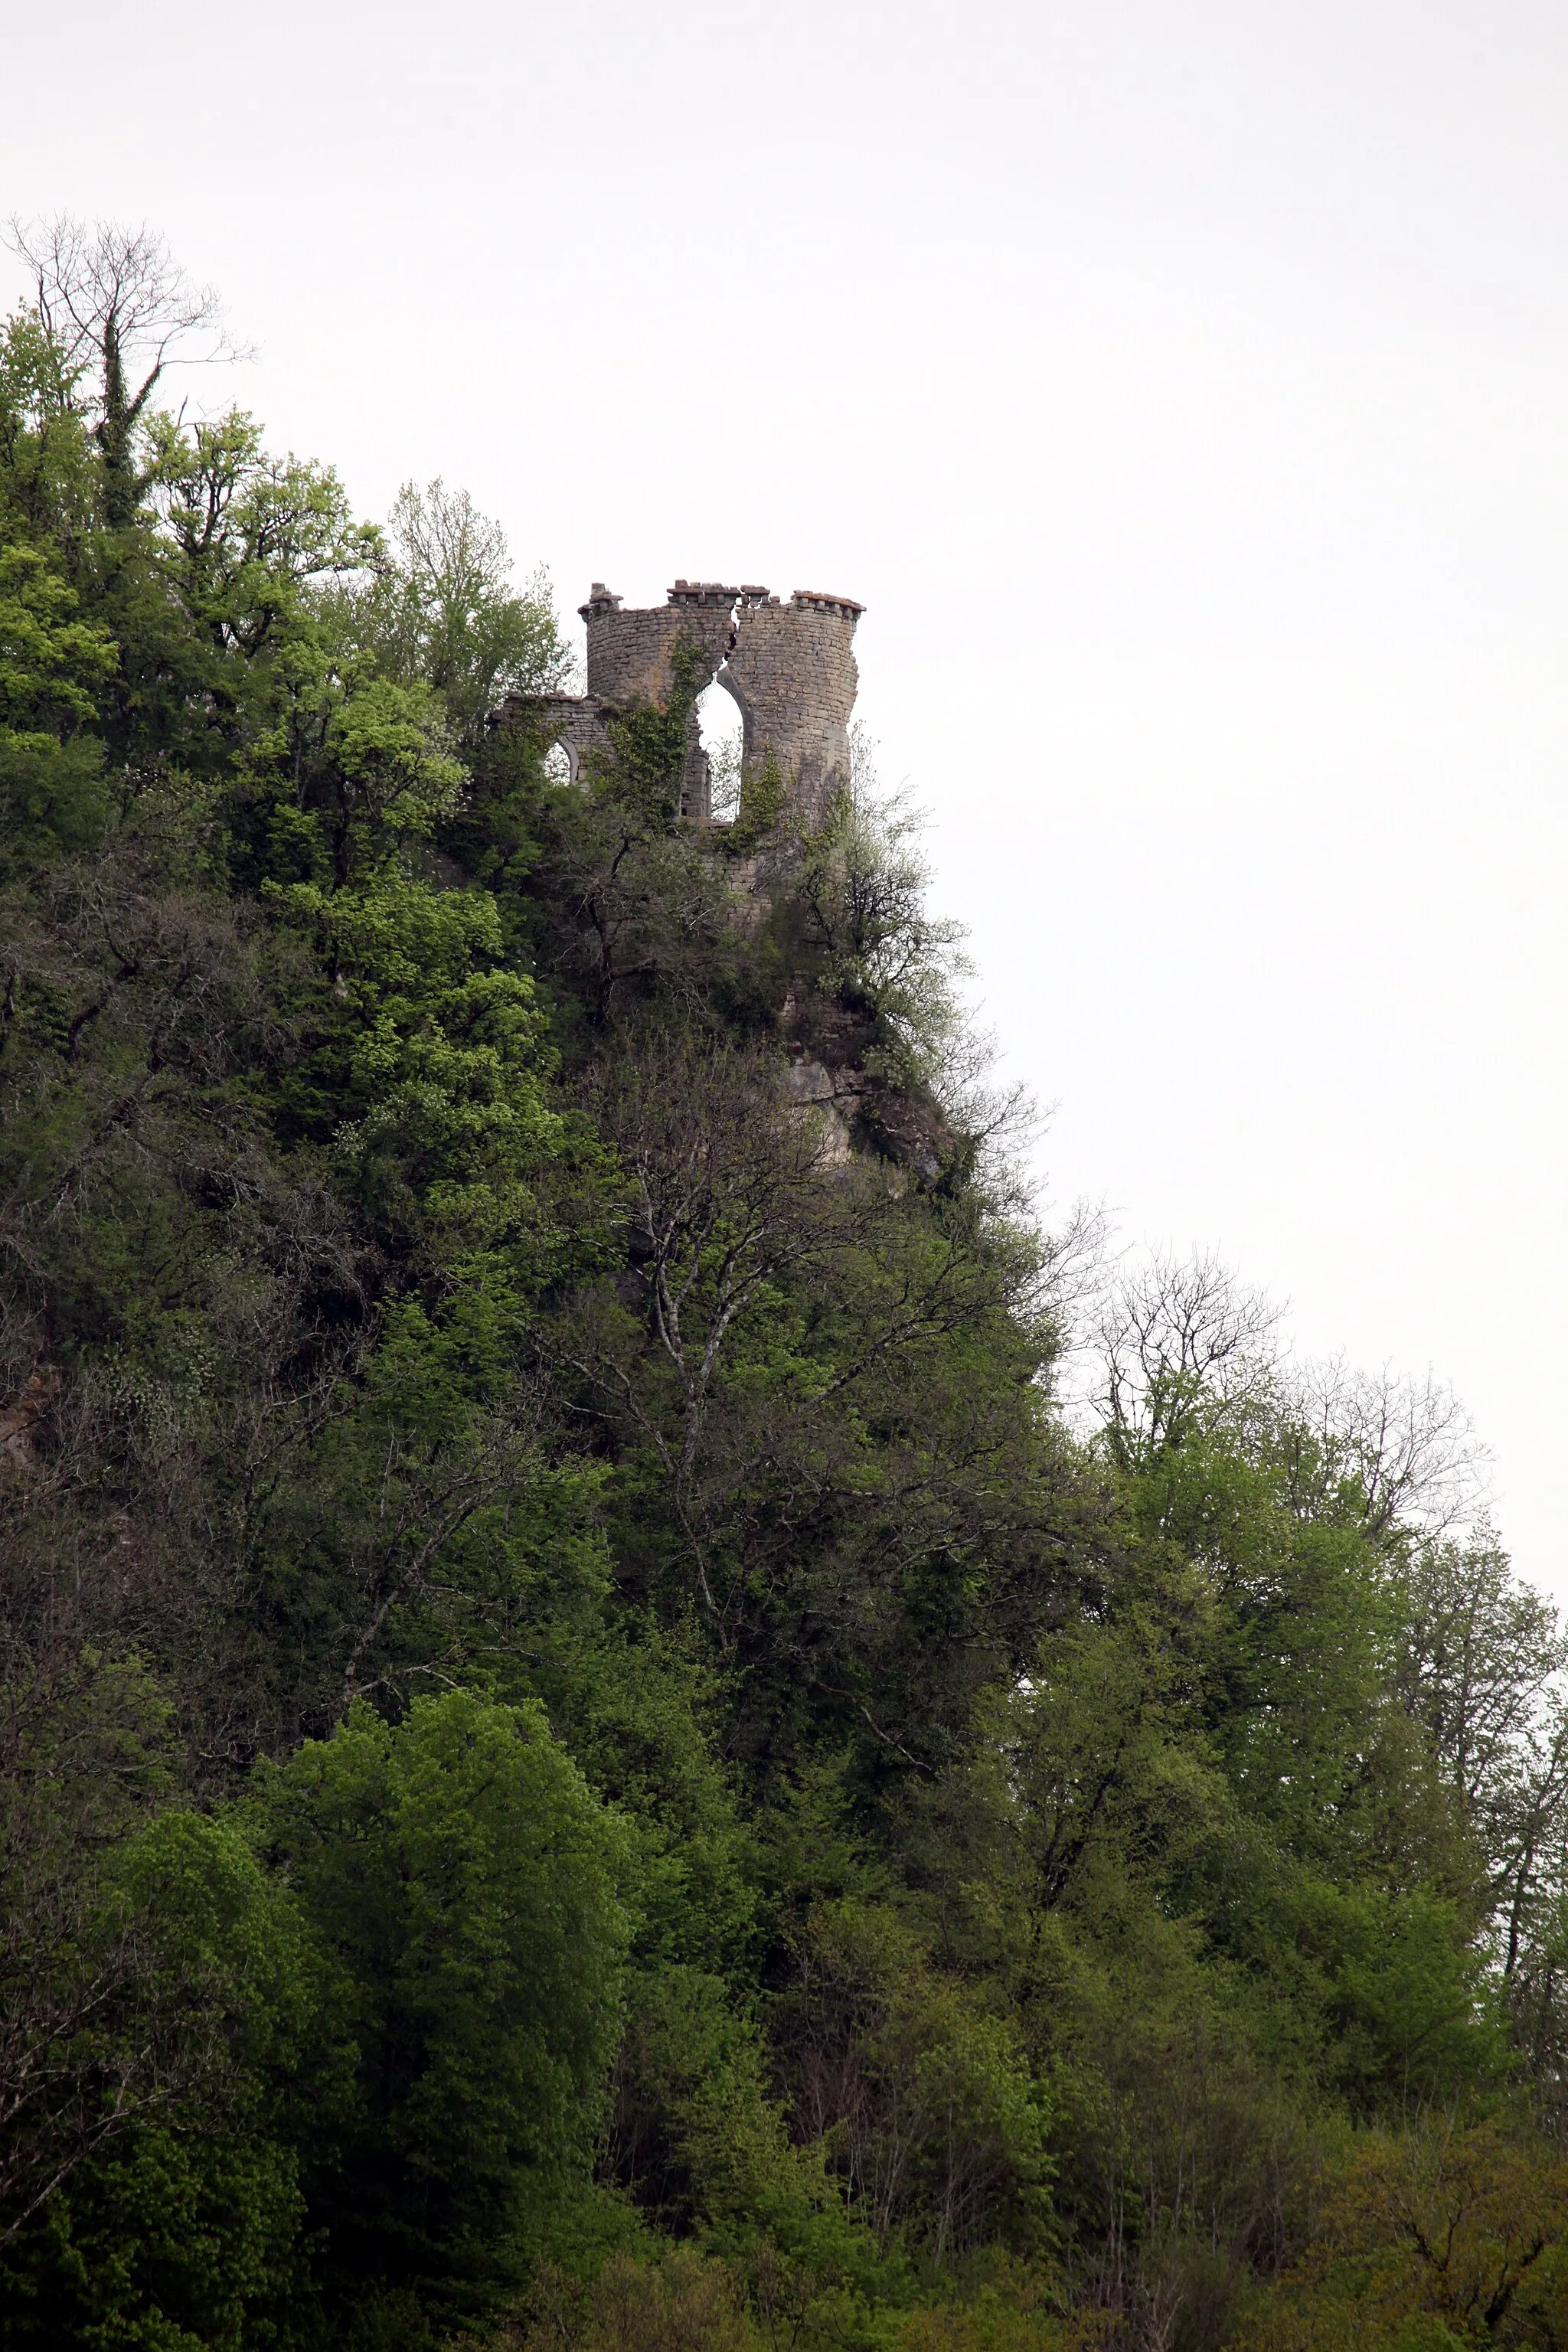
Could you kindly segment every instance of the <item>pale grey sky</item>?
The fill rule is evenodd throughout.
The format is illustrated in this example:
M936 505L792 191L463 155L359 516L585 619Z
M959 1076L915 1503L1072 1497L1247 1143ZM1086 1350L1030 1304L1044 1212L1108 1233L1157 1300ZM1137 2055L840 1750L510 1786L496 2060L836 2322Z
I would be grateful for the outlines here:
M569 613L594 575L647 603L678 573L837 589L862 599L862 704L889 782L910 778L931 810L940 904L965 919L1007 1066L1058 1107L1046 1156L1055 1196L1103 1196L1128 1242L1212 1244L1290 1305L1301 1344L1450 1379L1496 1450L1500 1522L1524 1572L1568 1595L1568 1278L1564 1209L1568 670L1568 11L1517 2L1036 0L1031 5L574 0L552 7L286 0L264 15L169 0L26 11L11 0L0 208L144 218L226 296L258 361L201 397L240 397L285 445L335 461L366 511L384 512L402 478L443 473L503 520L522 567L543 561Z

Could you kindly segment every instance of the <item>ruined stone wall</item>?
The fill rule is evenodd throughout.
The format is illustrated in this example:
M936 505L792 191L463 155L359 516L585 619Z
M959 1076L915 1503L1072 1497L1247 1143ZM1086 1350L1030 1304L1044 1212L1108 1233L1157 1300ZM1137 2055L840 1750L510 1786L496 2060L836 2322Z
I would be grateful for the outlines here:
M581 614L587 626L587 695L623 706L662 701L672 684L672 662L678 644L684 640L699 648L705 685L729 653L738 590L716 585L692 589L680 581L663 607L623 609L621 601L596 584Z
M613 749L607 723L611 709L591 698L561 694L546 696L510 696L494 718L502 724L527 716L539 730L566 752L571 782L583 781L584 763L594 753L607 758Z
M858 679L851 644L861 606L851 599L817 592L795 591L786 605L761 585L677 581L662 607L625 609L621 599L596 582L581 611L587 631L587 694L515 699L507 708L521 717L524 707L566 750L574 778L589 754L610 747L605 717L615 710L664 701L672 688L677 648L689 644L699 652L699 692L717 676L742 713L744 772L757 776L770 759L776 764L787 796L808 820L816 821L848 777L848 727ZM683 782L682 814L702 823L710 816L708 767L693 712Z
M734 646L721 677L742 709L745 769L754 774L771 751L793 802L810 821L818 820L837 792L849 782L848 728L858 682L852 642L861 606L847 599L796 590L787 606L773 599L741 611Z

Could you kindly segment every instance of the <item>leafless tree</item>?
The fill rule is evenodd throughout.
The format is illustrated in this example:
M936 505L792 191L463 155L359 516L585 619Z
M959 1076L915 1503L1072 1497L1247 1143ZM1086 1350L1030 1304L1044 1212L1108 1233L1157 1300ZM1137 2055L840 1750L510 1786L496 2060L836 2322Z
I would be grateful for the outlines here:
M1095 1403L1100 1418L1118 1444L1135 1448L1172 1437L1204 1399L1237 1410L1268 1393L1280 1360L1279 1325L1283 1310L1244 1283L1213 1253L1197 1253L1184 1259L1159 1252L1118 1281L1103 1302L1097 1332L1101 1381Z
M94 430L105 460L106 519L115 529L129 524L146 484L135 463L135 436L163 371L175 362L197 364L247 356L224 325L221 301L213 288L195 284L161 238L147 231L61 215L32 224L13 215L5 241L32 274L38 315L70 368L90 369L98 378L100 415Z
M1355 1371L1342 1356L1281 1372L1277 1402L1281 1416L1310 1442L1318 1484L1353 1476L1362 1489L1368 1531L1383 1537L1398 1523L1437 1538L1479 1519L1489 1496L1488 1454L1460 1399L1430 1372L1415 1380L1386 1365L1374 1374Z

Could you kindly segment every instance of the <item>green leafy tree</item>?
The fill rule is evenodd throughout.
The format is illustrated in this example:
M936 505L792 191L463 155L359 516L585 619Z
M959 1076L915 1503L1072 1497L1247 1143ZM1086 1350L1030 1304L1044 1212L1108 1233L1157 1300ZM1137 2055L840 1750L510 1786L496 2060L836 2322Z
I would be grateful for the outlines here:
M1568 1802L1562 1629L1481 1525L1472 1437L1439 1387L1291 1362L1268 1305L1206 1258L1083 1287L1091 1226L1041 1233L963 1013L957 935L931 914L912 819L866 774L810 825L765 761L727 829L682 818L700 664L687 647L664 701L608 713L605 751L570 787L549 772L547 691L568 673L542 579L518 583L498 526L438 480L367 526L331 468L271 452L252 418L163 414L169 368L220 349L215 309L153 238L61 223L25 234L35 298L0 330L0 2313L19 2342L380 2348L473 2339L835 2346L1045 2344L1212 2352L1229 2342L1555 2343L1560 2143L1567 2107Z
M467 491L450 489L438 478L422 489L412 482L403 485L386 528L384 557L350 606L349 627L389 677L405 683L424 683L437 690L456 734L470 748L482 742L488 716L505 695L542 693L562 686L569 669L567 656L557 635L547 582L538 574L519 592L512 587L512 566L504 534L494 520L480 513Z
M630 1924L618 1893L624 1836L552 1738L537 1706L504 1707L458 1691L418 1700L397 1729L359 1706L329 1741L306 1744L285 1767L266 1776L255 1801L256 1831L334 1970L334 2017L357 2053L353 2104L333 2145L319 2143L307 2153L311 2221L327 2231L331 2288L352 2306L362 2296L431 2298L455 2314L481 2306L549 2237L553 2215L586 2194Z
M79 851L99 838L108 819L101 746L92 732L100 691L117 667L118 649L101 626L81 616L78 596L39 548L20 541L0 547L0 822L5 838L0 871L55 850Z
M96 1907L84 1918L76 1964L82 1990L40 2073L44 2085L71 2074L73 2106L57 2116L55 2180L13 2207L0 2287L7 2339L21 2344L133 2342L168 2352L236 2352L289 2304L299 2282L298 2233L304 2211L292 2133L306 2117L291 2097L303 2063L313 2061L309 2109L313 2126L331 2110L336 2058L319 2037L321 1972L288 1891L263 1871L234 1823L172 1811L142 1826L98 1869Z

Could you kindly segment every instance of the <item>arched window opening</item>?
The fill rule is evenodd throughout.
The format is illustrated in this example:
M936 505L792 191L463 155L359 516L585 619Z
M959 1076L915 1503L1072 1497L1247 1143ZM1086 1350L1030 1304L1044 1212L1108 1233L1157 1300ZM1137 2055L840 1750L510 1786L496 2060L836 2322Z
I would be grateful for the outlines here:
M740 811L743 733L742 713L720 676L706 688L696 702L700 740L709 763L710 813L715 822L732 823Z
M574 762L564 743L555 742L545 752L542 763L544 777L552 784L571 784L574 780Z

